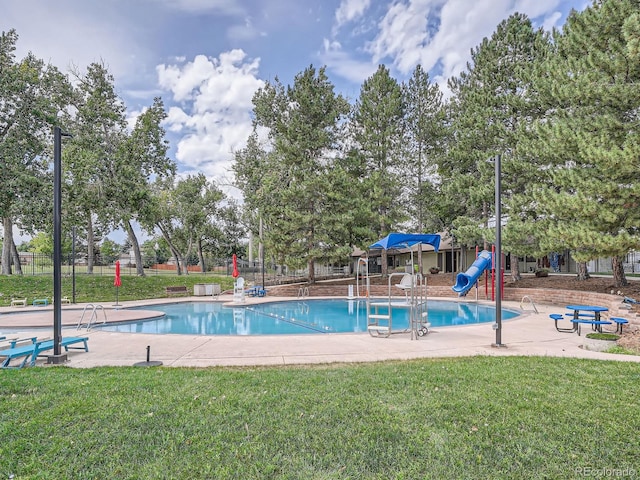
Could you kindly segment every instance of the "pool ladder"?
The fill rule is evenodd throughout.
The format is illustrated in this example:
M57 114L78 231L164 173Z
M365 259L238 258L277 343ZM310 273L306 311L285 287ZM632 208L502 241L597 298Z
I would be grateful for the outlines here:
M102 310L104 317L103 324L107 322L106 312L103 306L99 304L97 305L91 304L87 304L84 308L80 319L76 328L78 330L82 329L83 324L83 320L88 308L92 307L91 308L91 316L86 324L86 328L88 331L97 319L97 310Z
M301 299L309 297L310 293L309 292L309 288L307 287L300 287L298 291L298 298Z
M524 311L523 304L525 301L525 300L529 302L529 303L533 308L533 309L536 314L539 313L537 308L530 296L526 295L524 295L520 303L520 308Z

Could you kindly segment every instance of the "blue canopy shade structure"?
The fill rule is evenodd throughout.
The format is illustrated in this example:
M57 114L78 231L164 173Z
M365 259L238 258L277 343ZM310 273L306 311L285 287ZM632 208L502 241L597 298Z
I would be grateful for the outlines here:
M371 245L370 245L369 249L382 249L387 250L395 248L406 248L419 243L428 244L433 246L435 251L437 252L439 248L441 237L437 234L423 234L401 233L391 233L382 239Z

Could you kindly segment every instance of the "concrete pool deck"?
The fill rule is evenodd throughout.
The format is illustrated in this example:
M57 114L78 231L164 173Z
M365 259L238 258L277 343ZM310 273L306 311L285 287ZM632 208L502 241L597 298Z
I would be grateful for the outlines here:
M130 366L145 361L149 346L151 360L162 362L164 366L184 367L239 366L264 366L356 362L474 356L480 355L491 356L507 355L568 357L640 362L640 356L608 354L581 349L584 334L557 332L549 313L563 313L563 308L547 305L537 305L539 313L534 313L530 306L520 317L503 322L502 333L503 347L493 347L497 335L490 324L432 328L428 335L411 341L410 334L395 334L387 338L372 337L367 333L250 336L193 335L120 333L75 328L85 305L62 305L63 336L89 336L89 352L69 352L67 366L81 368L104 366ZM27 337L31 336L52 337L53 307L0 307L0 335ZM213 301L202 297L183 297L179 299L159 299L122 303L118 308L104 304L108 322L134 320L154 316L152 305L185 301ZM298 300L285 297L270 297L260 299L248 298L245 304L283 300ZM519 303L502 301L503 308L521 311ZM124 307L149 306L148 310L127 311ZM231 296L224 296L219 300L225 303L232 301ZM98 322L103 320L99 310ZM448 297L442 300L457 301Z

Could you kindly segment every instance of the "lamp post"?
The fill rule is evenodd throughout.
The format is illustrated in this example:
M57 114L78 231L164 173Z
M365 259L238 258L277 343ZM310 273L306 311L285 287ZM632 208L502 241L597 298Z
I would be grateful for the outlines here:
M66 362L68 356L61 352L62 325L61 306L61 264L62 256L61 221L62 179L61 144L61 140L62 136L72 136L69 134L63 133L59 127L54 127L54 187L53 210L53 229L54 251L53 271L54 311L53 321L54 325L54 354L48 357L48 363L53 364L58 364Z
M72 303L75 304L76 302L76 280L75 275L76 255L75 251L76 239L76 228L74 225L72 228Z
M259 235L260 239L259 248L259 255L261 264L262 282L262 288L265 289L265 265L263 237L263 222L262 217L260 217L259 226Z
M497 275L495 294L496 322L495 326L496 334L496 339L493 347L505 347L501 339L502 329L501 300L502 300L502 276L501 272L502 268L501 233L501 155L498 154L495 158L495 221L496 225L495 258L495 264L494 279Z

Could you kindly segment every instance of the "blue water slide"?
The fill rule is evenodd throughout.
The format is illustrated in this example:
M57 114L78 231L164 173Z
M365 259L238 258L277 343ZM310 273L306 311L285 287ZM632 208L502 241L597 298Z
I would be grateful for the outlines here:
M465 295L473 286L483 272L487 269L491 269L492 260L492 256L490 252L486 250L483 250L468 270L464 273L459 273L456 278L456 282L452 289L461 296Z

